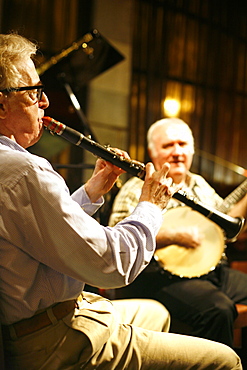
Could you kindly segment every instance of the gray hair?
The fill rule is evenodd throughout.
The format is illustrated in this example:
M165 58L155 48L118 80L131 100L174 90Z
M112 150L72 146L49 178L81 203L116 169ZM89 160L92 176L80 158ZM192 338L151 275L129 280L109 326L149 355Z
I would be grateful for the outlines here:
M190 146L191 144L192 152L194 152L194 138L191 130L187 123L182 120L183 119L175 118L166 118L157 121L150 126L148 131L147 134L147 142L148 148L153 157L157 157L155 145L155 140L157 136L156 132L158 127L164 127L165 129L172 125L184 125L187 129L191 137L191 141L189 143Z
M0 90L7 89L11 87L18 87L20 83L22 77L20 72L17 67L18 63L28 58L32 58L36 54L37 50L37 45L27 39L26 38L15 33L11 33L9 34L0 34Z

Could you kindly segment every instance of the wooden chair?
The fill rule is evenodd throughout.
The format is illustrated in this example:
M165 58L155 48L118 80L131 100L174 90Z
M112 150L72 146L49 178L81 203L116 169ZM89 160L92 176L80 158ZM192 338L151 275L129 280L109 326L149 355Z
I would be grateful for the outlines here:
M238 312L238 316L234 323L234 348L240 348L246 351L247 351L247 305L237 304L236 307Z

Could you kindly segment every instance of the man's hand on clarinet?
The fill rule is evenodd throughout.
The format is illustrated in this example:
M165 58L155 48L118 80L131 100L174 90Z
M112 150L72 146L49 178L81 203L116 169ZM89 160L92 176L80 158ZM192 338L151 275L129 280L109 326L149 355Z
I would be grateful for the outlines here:
M172 178L166 177L170 167L169 163L165 163L159 171L155 171L153 164L150 161L146 166L146 174L142 191L139 201L147 201L157 205L162 211L166 206L169 200L176 191L180 189L179 185L174 187Z
M87 181L85 185L85 189L91 201L92 202L96 202L100 197L109 192L121 174L127 172L122 169L114 165L109 162L99 158L96 162L95 168L93 172L92 177ZM116 148L111 148L118 156L122 156L124 159L131 160L127 152L121 150Z

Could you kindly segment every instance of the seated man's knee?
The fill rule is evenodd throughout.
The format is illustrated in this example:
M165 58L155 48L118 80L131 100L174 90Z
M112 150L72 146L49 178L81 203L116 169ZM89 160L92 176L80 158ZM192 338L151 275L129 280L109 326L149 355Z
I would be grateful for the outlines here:
M149 312L152 312L152 316L153 320L155 319L159 324L160 325L162 326L161 331L168 332L170 327L171 317L170 319L170 314L167 308L161 303L157 301L147 299L145 300L149 306Z
M224 320L229 319L234 319L236 315L236 310L234 302L233 302L229 299L226 300L218 302L216 300L214 307L215 312L218 312L219 314Z

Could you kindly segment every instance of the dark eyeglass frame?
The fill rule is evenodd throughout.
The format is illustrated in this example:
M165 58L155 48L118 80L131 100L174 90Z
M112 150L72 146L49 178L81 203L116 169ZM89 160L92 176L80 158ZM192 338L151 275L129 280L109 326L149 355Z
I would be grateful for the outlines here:
M37 100L38 102L42 100L43 91L44 89L44 85L37 85L35 86L25 86L21 87L11 88L0 90L0 92L6 93L22 91L26 91L33 90L37 89Z

